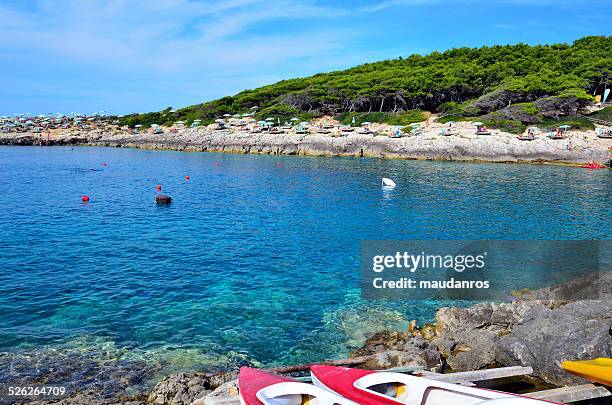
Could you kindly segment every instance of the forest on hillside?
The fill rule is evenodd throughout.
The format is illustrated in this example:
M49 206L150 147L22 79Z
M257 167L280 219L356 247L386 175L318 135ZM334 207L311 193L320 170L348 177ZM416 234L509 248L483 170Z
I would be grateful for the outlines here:
M572 44L564 44L532 46L524 44L471 48L460 48L361 65L347 70L319 74L309 77L286 80L212 101L175 110L168 108L163 111L130 115L122 118L123 123L130 125L170 124L178 119L189 123L198 118L208 124L224 114L245 113L256 105L258 118L277 117L283 120L294 116L307 119L325 114L337 115L342 119L356 117L360 120L393 121L406 124L401 118L407 113L414 122L415 111L427 111L449 115L456 119L463 117L480 117L500 126L535 124L543 120L576 115L584 105L592 103L593 95L603 93L604 86L611 87L609 74L612 70L612 36L592 36L577 40Z

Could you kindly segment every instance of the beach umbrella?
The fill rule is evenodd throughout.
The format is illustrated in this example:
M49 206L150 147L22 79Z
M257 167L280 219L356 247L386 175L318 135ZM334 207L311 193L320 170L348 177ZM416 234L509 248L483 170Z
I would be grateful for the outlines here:
M270 117L266 118L266 121L274 121L274 118L273 117Z
M372 123L367 121L365 122L364 122L360 125L364 126L369 125Z
M230 117L233 115L229 114L224 114L223 117L227 117L225 118Z
M572 127L570 126L572 125L562 125L558 127L561 129L562 129L566 130Z
M482 122L476 121L478 122L473 122L473 125L478 126L482 126L483 124Z
M256 104L255 106L253 106L252 105L251 110L255 110L259 108Z
M220 123L224 123L226 122L222 119L216 119L215 122Z
M139 128L143 126L139 124L138 124L134 126L136 127L134 128Z

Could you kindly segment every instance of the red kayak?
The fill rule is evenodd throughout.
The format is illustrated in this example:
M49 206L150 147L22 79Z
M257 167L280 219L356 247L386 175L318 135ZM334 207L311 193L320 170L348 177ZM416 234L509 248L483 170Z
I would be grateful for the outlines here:
M584 165L580 166L581 168L592 169L603 169L607 167L605 165L595 164L587 164L589 165Z
M246 405L300 405L304 404L331 405L335 404L342 405L358 405L350 401L335 394L310 384L304 383L260 370L247 367L241 367L238 382L241 404Z
M538 400L507 393L458 385L392 372L378 372L366 370L318 365L311 367L311 373L314 384L363 405L477 405L532 405L543 405L550 402Z

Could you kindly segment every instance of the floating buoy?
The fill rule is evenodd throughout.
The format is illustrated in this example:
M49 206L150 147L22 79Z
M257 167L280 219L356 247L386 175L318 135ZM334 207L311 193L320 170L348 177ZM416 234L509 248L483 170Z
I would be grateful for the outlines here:
M108 163L104 162L103 161L102 166L106 167L108 165L106 164Z
M220 162L216 162L216 166L219 167L221 166L221 163Z
M166 195L161 195L161 194L156 196L155 200L157 204L170 204L172 201L171 197Z
M392 188L396 186L396 183L392 180L388 178L382 178L382 186L388 188Z
M161 185L156 185L156 187L155 187L157 191L161 191L162 189Z
M186 181L190 180L190 176L186 175L188 176L185 176L185 180L188 180Z
M276 167L278 168L282 167L282 164L280 163L276 163Z
M85 195L83 195L81 199L82 199L82 202L89 202L90 198L89 196Z

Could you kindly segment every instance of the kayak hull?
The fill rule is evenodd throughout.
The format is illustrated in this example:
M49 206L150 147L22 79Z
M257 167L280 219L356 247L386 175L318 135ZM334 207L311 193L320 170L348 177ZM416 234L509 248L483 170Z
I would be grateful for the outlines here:
M240 393L240 400L242 405L304 405L308 404L327 405L357 405L357 404L333 393L311 384L307 384L296 380L286 378L260 370L247 367L242 367L240 371L238 384Z
M278 383L295 381L290 379L248 367L241 367L240 370L238 383L241 401L242 405L264 405L258 398L256 393L267 387Z
M524 405L543 405L549 402L496 391L463 386L431 380L425 378L390 372L379 372L341 367L323 366L311 366L311 372L314 384L363 405L442 405L466 405L487 404L491 400L493 404Z
M590 381L612 387L612 359L608 358L599 358L593 360L571 361L565 361L561 364L563 369L573 374L577 375Z

